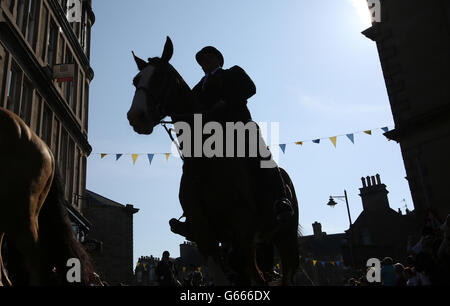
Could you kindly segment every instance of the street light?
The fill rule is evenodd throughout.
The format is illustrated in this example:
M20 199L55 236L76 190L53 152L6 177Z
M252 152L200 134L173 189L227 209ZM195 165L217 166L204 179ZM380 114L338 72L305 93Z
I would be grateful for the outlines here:
M344 191L344 196L330 196L330 199L327 205L333 207L338 204L333 200L336 199L344 199L344 197L346 202L348 215L350 226L351 228L352 224L349 207L347 193L345 189Z
M329 202L327 204L328 206L333 207L338 204L333 200L335 199L345 199L346 203L349 221L350 226L349 227L350 236L349 239L349 245L351 256L352 264L355 268L355 264L353 255L352 240L352 236L351 232L352 222L349 207L347 193L345 189L344 192L344 196L330 196Z

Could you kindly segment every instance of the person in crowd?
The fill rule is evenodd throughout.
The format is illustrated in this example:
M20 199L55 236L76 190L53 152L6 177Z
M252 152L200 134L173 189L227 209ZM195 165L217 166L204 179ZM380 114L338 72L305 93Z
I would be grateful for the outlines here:
M381 275L381 281L383 286L394 286L396 281L396 275L393 264L393 261L391 257L385 257L382 262Z
M396 263L394 266L395 274L396 272L396 277L395 286L406 286L407 279L406 278L404 274L404 266L400 263Z
M406 286L418 286L418 280L416 275L413 269L409 267L405 267L404 271L404 275L406 280Z
M176 275L174 265L169 259L170 254L168 251L164 251L162 257L161 261L158 264L156 268L156 272L157 280L160 286L180 286L180 284L176 278L175 275Z

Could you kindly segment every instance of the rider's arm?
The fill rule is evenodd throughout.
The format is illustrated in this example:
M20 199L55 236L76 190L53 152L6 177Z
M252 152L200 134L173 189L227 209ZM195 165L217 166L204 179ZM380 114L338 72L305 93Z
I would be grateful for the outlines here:
M244 70L238 66L233 66L227 71L226 84L228 88L226 88L227 94L234 100L246 100L253 96L256 92L256 87L254 83Z

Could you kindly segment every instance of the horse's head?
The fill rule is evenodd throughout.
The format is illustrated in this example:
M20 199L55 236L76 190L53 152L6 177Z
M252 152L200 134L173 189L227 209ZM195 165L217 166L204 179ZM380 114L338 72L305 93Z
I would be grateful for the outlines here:
M173 86L180 81L173 72L174 70L169 63L173 53L173 45L169 37L167 38L161 58L149 58L147 62L139 58L133 53L134 58L140 72L133 78L133 84L136 88L136 90L131 107L127 114L128 121L136 133L143 134L151 134L154 127L160 123L162 119L169 115L167 111L170 101L170 95L174 90Z

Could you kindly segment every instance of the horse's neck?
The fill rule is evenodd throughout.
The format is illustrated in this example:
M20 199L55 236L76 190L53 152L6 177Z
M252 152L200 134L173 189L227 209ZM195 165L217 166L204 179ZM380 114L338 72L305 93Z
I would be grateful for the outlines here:
M186 115L193 114L198 110L198 105L197 101L190 88L185 82L179 73L172 67L174 75L178 80L176 83L176 88L172 97L171 105L172 105L170 114L169 115L173 121L185 121Z

